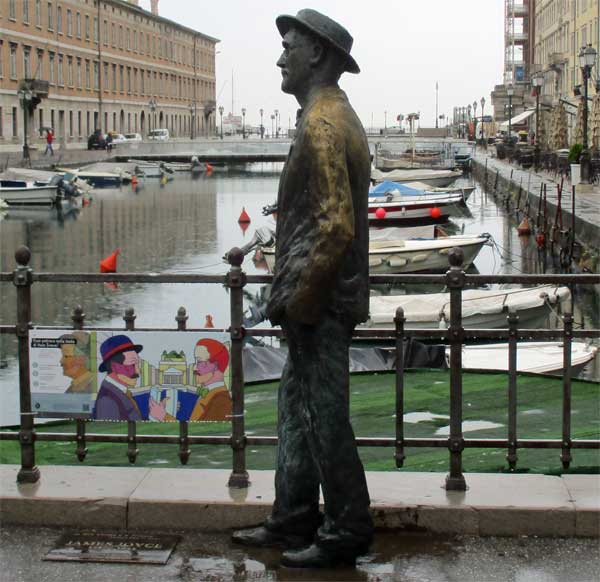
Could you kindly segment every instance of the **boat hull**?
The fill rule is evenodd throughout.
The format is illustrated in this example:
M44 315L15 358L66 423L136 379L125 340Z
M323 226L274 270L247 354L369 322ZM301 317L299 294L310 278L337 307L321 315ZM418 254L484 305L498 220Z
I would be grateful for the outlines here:
M57 186L33 186L24 188L20 187L13 188L9 187L0 187L0 198L10 205L45 205L49 206L55 203L57 196Z

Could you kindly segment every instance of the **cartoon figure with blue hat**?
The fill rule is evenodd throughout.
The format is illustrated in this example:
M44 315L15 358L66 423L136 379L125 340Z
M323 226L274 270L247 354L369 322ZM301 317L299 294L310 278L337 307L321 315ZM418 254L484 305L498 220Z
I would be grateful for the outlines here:
M93 420L108 420L133 421L142 420L142 416L139 408L131 393L131 389L136 386L139 376L139 352L143 349L143 345L135 344L127 335L116 335L110 337L103 342L100 348L102 362L99 367L99 372L108 372L100 387L92 415Z

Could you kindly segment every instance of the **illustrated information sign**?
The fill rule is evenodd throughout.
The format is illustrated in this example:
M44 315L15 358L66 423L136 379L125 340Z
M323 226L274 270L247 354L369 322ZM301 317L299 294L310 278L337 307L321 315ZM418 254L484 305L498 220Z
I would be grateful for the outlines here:
M231 414L230 378L230 336L224 332L200 333L171 331L157 332L33 329L30 333L30 373L32 396L32 410L42 417L81 418L118 421L228 421Z

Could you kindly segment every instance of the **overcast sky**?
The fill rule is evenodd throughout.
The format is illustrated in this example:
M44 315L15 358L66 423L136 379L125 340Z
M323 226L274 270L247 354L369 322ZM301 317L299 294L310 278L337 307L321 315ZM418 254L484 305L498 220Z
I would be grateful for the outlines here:
M435 83L439 82L439 114L451 115L454 106L465 106L485 96L487 113L491 113L490 94L495 85L502 82L503 56L503 0L372 0L360 3L349 0L313 0L309 3L286 0L220 0L211 3L186 0L160 0L159 13L165 17L219 39L216 58L216 82L217 106L224 105L226 115L232 108L232 87L233 91L233 113L240 115L242 106L246 108L246 123L256 125L260 123L259 108L265 110L265 126L270 129L270 117L275 108L280 111L282 128L294 122L297 105L294 98L281 92L279 70L275 64L281 52L281 39L274 22L278 14L295 14L302 8L314 8L343 24L354 38L352 54L361 68L360 75L344 74L340 83L365 126L383 127L387 110L387 126L394 125L397 114L421 111L421 126L435 126ZM149 10L149 0L141 0L140 5Z

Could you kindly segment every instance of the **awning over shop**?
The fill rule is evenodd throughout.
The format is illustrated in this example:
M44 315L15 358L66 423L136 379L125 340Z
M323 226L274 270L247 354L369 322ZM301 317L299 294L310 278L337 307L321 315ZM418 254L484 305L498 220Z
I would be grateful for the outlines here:
M532 110L527 110L517 115L510 120L511 126L514 126L524 121L528 118L535 113L535 109L530 109ZM499 124L499 130L508 130L509 124L508 120Z

